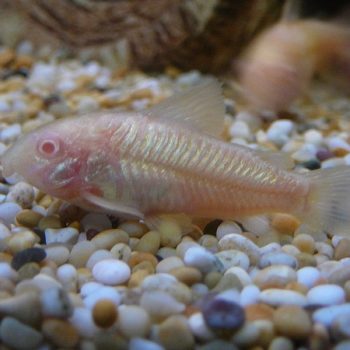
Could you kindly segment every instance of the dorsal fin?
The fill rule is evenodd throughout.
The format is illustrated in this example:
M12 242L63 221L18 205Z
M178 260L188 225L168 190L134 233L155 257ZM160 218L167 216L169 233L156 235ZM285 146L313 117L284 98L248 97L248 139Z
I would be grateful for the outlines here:
M216 137L220 136L224 127L224 101L220 84L216 79L208 78L203 82L191 88L185 90L170 97L151 108L146 113L151 117L168 122L174 122L187 125L192 128L196 129Z

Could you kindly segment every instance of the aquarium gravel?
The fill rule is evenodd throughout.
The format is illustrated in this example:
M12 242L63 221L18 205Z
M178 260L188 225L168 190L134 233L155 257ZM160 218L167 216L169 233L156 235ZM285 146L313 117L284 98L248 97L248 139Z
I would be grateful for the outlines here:
M350 232L334 232L320 241L307 233L297 218L287 214L275 214L258 218L245 218L235 221L197 221L194 231L184 233L177 221L165 220L157 231L151 230L143 223L85 211L43 193L17 178L0 176L0 337L3 349L129 349L133 350L192 349L266 349L273 350L302 349L331 349L342 350L350 348ZM66 58L59 52L47 51L34 52L29 42L22 42L15 51L4 47L0 48L0 155L24 133L61 117L111 109L124 110L141 110L153 105L176 92L200 82L206 77L197 71L183 72L169 66L163 73L149 74L128 70L116 61L112 69L95 61ZM239 101L235 82L227 76L222 78L226 109L225 140L258 149L287 152L295 163L295 171L304 172L350 164L350 103L347 95L316 82L310 91L287 111L276 115L263 111L253 114Z

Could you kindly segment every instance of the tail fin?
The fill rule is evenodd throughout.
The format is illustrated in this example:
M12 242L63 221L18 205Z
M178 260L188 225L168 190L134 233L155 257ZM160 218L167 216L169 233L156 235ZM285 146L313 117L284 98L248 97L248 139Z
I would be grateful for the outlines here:
M312 186L307 203L308 209L303 215L303 220L310 229L312 234L321 236L324 233L346 235L350 236L350 167L344 167L346 166L329 169L321 169L307 173L306 176L310 179Z

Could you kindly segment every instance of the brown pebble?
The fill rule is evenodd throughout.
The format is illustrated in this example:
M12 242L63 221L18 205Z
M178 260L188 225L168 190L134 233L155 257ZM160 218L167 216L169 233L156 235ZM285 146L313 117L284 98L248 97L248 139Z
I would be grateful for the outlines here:
M68 322L63 320L55 319L45 319L42 325L42 331L45 337L46 338L57 347L68 348L74 348L78 344L79 340L79 335L76 329Z
M206 284L208 288L211 289L213 288L218 284L222 277L222 274L218 272L214 271L207 273L204 279L205 286Z
M13 258L13 256L12 255L8 253L0 252L0 262L6 262L10 264L11 264L11 262Z
M191 267L183 266L184 267L179 267L172 269L169 273L174 276L181 282L185 283L185 284L190 286L201 281L202 277L202 275L200 271L195 268Z
M334 255L335 260L340 260L344 258L350 257L350 239L344 238L340 240L338 244L335 248Z
M141 237L135 248L135 251L147 252L152 254L156 254L160 246L160 233L156 231L149 231Z
M285 286L285 289L292 290L300 293L306 295L308 291L308 287L301 283L295 282L297 281L293 281L289 283Z
M292 215L279 213L274 215L271 222L271 226L277 230L279 232L285 234L293 235L296 230L299 226L300 225L300 221Z
M133 273L139 270L145 270L152 274L155 272L155 268L151 262L146 260L147 261L143 261L133 267L132 270Z
M7 48L0 51L0 67L4 67L10 64L15 58L15 52L11 49Z
M22 266L18 271L18 279L21 281L26 279L30 279L40 273L40 270L41 268L38 263L34 262L29 262Z
M293 245L297 247L300 251L304 253L313 254L315 249L315 242L313 237L307 234L297 234L299 235L295 236L292 242Z
M102 328L108 328L112 326L116 321L118 316L117 308L113 302L107 299L100 299L94 306L92 312L93 319L96 325Z
M18 225L27 227L32 228L37 226L39 222L43 217L43 215L34 211L27 209L25 209L21 211L16 215L16 222Z
M158 263L158 261L156 257L150 253L144 252L134 252L131 256L128 262L129 266L132 268L138 264L143 261L150 261L155 268Z
M331 272L331 273L328 277L328 279L329 283L336 284L342 286L348 281L350 280L350 269L342 268L337 268L335 271Z
M281 306L274 312L273 319L274 324L277 331L280 334L293 339L303 339L309 336L310 332L311 332L312 324L309 316L305 310L298 306L290 305L286 306Z
M141 238L145 233L149 231L148 227L145 225L141 223L132 221L126 221L119 225L118 228L126 232L130 237Z
M14 64L13 62L13 66L15 69L26 68L31 68L31 65L32 67L34 61L32 57L28 55L18 55L16 58Z
M171 316L160 324L158 328L158 338L161 344L168 350L187 350L193 349L195 344L194 337L192 333L187 324L186 319L178 316Z
M54 199L50 196L46 194L38 201L38 203L39 205L45 208L47 208L52 204L53 200Z
M146 270L140 269L131 274L131 275L128 282L128 288L135 288L139 287L145 278L150 275L150 272Z
M337 157L342 157L346 156L349 152L349 151L343 148L336 148L332 151L336 158Z
M48 228L59 229L57 228L62 228L62 225L60 220L58 216L47 216L40 219L40 220L38 224L38 228L42 230L44 230Z
M298 262L298 269L303 268L301 267L311 266L315 267L317 266L317 262L316 258L312 255L307 253L300 253L295 256Z
M274 309L271 307L265 304L252 304L245 307L245 313L246 319L248 322L252 322L258 320L272 320L273 318L274 313Z

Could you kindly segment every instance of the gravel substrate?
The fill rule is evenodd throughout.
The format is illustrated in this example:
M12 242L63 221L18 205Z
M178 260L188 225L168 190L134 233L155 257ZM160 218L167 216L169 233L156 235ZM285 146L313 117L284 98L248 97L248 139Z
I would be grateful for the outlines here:
M350 245L349 232L337 232L320 242L305 233L298 219L286 213L257 218L246 218L239 221L201 221L193 232L184 234L176 221L164 221L158 231L151 231L142 223L84 211L41 192L24 182L14 178L3 178L0 174L0 337L3 349L53 349L57 348L154 350L169 349L262 349L277 350L300 349L350 349ZM174 92L197 83L204 77L196 71L182 73L170 66L163 74L153 76L138 72L128 72L121 65L110 69L97 63L60 58L59 54L48 52L38 57L32 52L30 43L24 41L15 53L8 48L0 48L0 155L23 133L60 117L112 108L139 110L155 104ZM301 172L350 164L350 104L346 96L322 86L315 86L306 98L300 100L277 120L266 112L258 116L246 111L237 99L233 83L227 77L224 83L227 128L224 136L228 141L248 145L253 148L279 150L289 153L295 162L295 171Z

